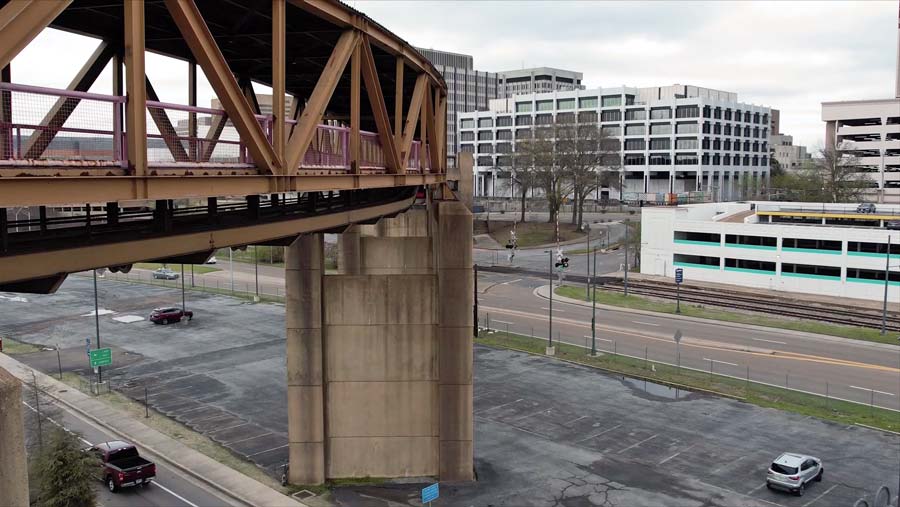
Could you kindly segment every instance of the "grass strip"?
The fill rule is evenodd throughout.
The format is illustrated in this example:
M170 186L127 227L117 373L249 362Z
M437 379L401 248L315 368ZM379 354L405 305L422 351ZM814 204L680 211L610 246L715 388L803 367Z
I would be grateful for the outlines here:
M651 361L607 353L592 357L586 349L572 344L555 342L556 350L555 358L593 367L604 371L648 380L670 386L683 386L739 399L759 406L788 411L850 425L861 424L891 431L900 431L900 413L876 407L858 404L756 383L734 378L662 364ZM511 349L544 356L547 340L502 331L488 332L482 330L474 342L491 347Z
M42 347L33 344L22 342L6 337L0 337L2 340L2 352L9 355L24 354L42 351Z
M820 322L799 320L791 320L759 314L743 313L705 307L686 303L681 303L681 315L719 321L747 324L827 335L885 344L900 345L896 333L881 335L879 329L838 325ZM596 302L600 304L670 314L675 314L676 303L656 301L644 297L601 290L596 290ZM588 302L584 287L564 286L555 290L555 294Z
M138 269L155 270L165 267L171 269L180 275L180 264L165 265L161 263L136 263L133 267ZM194 274L204 274L217 271L221 271L221 268L204 265L194 265L193 270ZM191 271L190 267L185 266L185 275L189 274Z

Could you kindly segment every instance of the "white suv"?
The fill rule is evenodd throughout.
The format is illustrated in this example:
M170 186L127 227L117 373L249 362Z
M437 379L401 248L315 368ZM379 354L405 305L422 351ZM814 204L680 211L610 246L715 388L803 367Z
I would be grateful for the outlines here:
M784 453L774 460L767 471L766 481L768 489L781 489L793 492L799 496L803 496L807 484L812 481L818 482L822 480L824 468L820 459L809 456L791 453Z

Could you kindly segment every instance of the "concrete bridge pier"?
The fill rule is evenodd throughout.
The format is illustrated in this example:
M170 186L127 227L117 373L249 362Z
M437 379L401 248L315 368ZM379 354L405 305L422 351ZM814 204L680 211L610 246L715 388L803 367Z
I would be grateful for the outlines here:
M28 479L21 391L21 384L19 380L4 369L0 368L0 498L3 506L18 507L29 507Z
M463 204L455 202L435 202L428 211L419 209L380 222L376 227L343 242L356 245L359 262L358 274L349 274L350 269L341 269L341 275L323 275L320 235L302 237L288 249L287 320L291 481L300 484L318 483L328 479L372 476L383 477L437 476L442 480L471 480L473 476L472 347L472 216Z

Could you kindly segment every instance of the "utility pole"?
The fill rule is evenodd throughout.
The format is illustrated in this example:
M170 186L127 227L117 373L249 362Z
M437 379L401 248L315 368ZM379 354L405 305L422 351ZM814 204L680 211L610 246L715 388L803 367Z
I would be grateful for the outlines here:
M624 276L624 294L627 298L628 292L628 278L629 262L628 255L629 245L628 240L629 224L626 218L625 223L625 237L624 241L625 253Z
M478 337L478 270L478 265L474 263L473 268L473 274L474 282L473 286L474 290L473 295L473 324L474 328L473 331L475 337Z
M233 257L233 250L230 248L228 249L229 255L230 280L231 289L231 292L234 293L234 280Z
M586 298L590 298L591 276L591 269L590 262L587 262L586 271L587 269L586 294ZM588 225L587 230L586 250L587 256L587 260L590 261L590 255L591 251L590 244L590 229Z
M255 274L256 296L259 297L259 284L258 261L258 247L254 244L253 251L254 256Z
M553 266L554 268L553 257L554 255L552 249L549 252L549 272L550 292L549 305L548 309L549 317L548 343L548 347L552 347L552 317L553 287Z
M594 275L591 281L593 286L592 297L592 311L591 328L592 332L591 351L591 356L596 356L597 352L596 347L596 269L597 251L595 246L593 258L593 273Z
M881 335L885 335L886 331L886 319L887 305L889 282L891 238L889 234L888 236L885 270L884 296L883 299L883 311L882 318Z
M97 286L97 273L95 268L93 272L94 297L95 309L95 318L96 340L96 344L97 350L101 348L100 338L99 319L98 289ZM98 365L97 369L98 377L98 382L102 384L102 367Z
M182 300L182 311L185 312L186 310L185 286L184 266L183 262L181 265L181 278Z

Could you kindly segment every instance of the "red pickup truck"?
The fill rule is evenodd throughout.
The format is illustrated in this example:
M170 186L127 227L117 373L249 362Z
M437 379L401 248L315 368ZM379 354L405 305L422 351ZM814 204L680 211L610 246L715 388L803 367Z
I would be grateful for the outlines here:
M95 453L101 463L101 468L99 477L107 486L111 492L115 492L124 487L137 486L144 486L150 483L155 476L156 472L155 464L140 456L136 447L129 443L122 441L111 441L98 444L90 448L89 452Z

